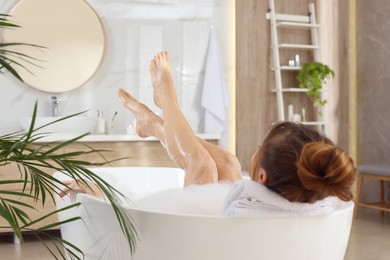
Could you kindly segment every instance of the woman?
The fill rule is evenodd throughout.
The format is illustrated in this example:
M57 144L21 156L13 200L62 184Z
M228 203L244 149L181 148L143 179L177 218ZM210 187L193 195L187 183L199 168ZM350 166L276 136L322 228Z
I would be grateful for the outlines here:
M263 143L253 156L251 165L250 176L252 180L264 185L291 202L306 202L313 203L329 196L336 196L342 200L347 201L352 200L351 186L354 182L356 171L351 158L340 148L333 145L331 141L317 132L299 124L286 122L273 126ZM154 102L163 112L164 120L121 88L118 93L125 107L133 113L137 121L137 134L142 137L155 136L166 149L173 161L185 171L185 185L215 183L221 181L233 183L238 180L242 179L240 163L235 156L220 147L207 142L197 137L192 130L180 110L175 92L168 52L160 52L155 55L150 65L150 71L153 88ZM70 186L63 194L75 189L80 192L98 193L98 191L90 191L86 188Z

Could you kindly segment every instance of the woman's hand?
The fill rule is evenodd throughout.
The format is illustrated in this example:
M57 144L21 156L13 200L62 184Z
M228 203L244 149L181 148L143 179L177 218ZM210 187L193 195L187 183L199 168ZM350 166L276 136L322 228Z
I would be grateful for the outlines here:
M73 180L69 181L64 181L63 184L67 186L59 193L60 198L61 197L65 197L63 196L68 195L72 196L72 193L83 193L87 194L101 198L104 198L104 194L102 192L96 184L88 181L85 181L89 184L86 184L80 181Z

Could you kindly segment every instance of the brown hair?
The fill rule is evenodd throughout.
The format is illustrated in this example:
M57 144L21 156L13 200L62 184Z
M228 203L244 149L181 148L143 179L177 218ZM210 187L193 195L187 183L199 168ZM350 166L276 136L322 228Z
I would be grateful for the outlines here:
M309 202L311 203L329 196L336 196L345 201L352 200L352 194L350 189L355 179L356 170L352 160L341 148L335 146L329 139L312 129L301 124L287 122L283 122L274 126L266 137L260 149L255 153L251 169L251 177L255 180L260 168L264 169L267 175L267 179L266 186L290 201L295 202Z

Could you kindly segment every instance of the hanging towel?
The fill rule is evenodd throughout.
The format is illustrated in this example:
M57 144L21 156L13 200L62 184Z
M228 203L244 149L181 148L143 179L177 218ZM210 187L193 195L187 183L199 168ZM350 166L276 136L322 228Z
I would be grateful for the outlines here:
M235 182L231 190L225 200L224 207L224 214L228 216L237 217L300 217L321 216L329 214L335 211L335 209L344 206L345 203L335 197L328 197L314 203L307 203L291 202L281 196L260 183L255 182L251 180L243 180Z
M220 58L220 54L216 39L215 33L213 27L210 30L209 42L205 70L204 82L202 91L201 102L202 107L205 109L204 118L204 132L207 133L222 134L226 129L228 117L227 110L229 104L229 100L227 92Z

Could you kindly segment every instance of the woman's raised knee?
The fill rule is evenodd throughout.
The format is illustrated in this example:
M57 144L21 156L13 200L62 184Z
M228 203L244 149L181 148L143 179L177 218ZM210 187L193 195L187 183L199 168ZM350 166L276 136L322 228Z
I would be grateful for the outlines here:
M186 185L195 184L199 184L214 183L218 181L218 174L217 167L215 162L207 151L202 147L198 147L194 152L187 155L186 158L185 168L186 174Z

